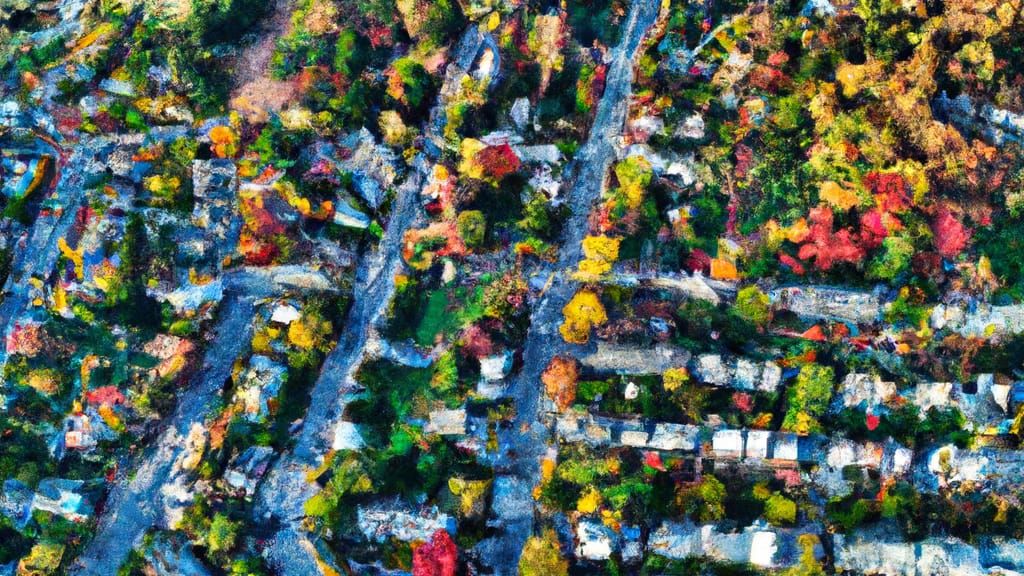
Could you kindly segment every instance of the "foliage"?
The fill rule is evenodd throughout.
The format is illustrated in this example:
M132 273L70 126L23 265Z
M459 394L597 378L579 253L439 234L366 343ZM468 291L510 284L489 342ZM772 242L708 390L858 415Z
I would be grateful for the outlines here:
M568 576L568 562L562 557L557 537L553 530L547 529L539 536L534 536L528 539L522 551L519 562L519 574L523 576Z
M804 435L822 430L819 419L826 414L833 393L834 373L833 368L816 364L806 364L800 369L795 382L789 391L788 408L782 425L783 429L796 432Z
M755 285L751 285L744 288L740 289L737 295L735 305L737 313L744 318L756 325L761 326L765 325L770 317L769 304L769 298Z
M457 224L459 234L468 249L472 250L480 248L484 242L486 231L486 221L483 213L477 210L466 210L459 213Z
M589 340L591 330L594 326L602 324L607 320L607 314L596 293L589 290L579 290L563 309L564 320L559 329L560 333L567 343L586 344Z
M780 494L772 494L765 502L765 519L773 525L791 525L795 523L796 519L797 506L795 502Z
M724 504L727 494L725 485L714 476L707 473L699 481L679 489L676 498L679 509L697 522L704 523L714 522L725 517L726 513Z
M542 374L541 379L548 395L555 403L559 410L564 411L570 407L575 400L580 369L578 363L574 358L566 356L554 356Z
M430 541L414 549L413 553L412 570L413 576L455 576L457 568L457 562L458 550L448 534L445 530L439 530L431 536Z

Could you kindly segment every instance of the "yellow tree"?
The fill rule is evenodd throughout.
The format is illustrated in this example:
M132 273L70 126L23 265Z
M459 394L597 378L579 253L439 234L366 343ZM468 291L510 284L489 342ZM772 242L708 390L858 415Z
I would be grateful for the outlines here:
M540 536L530 537L524 546L519 563L519 575L524 576L566 576L568 572L568 562L562 557L556 535L553 530L548 529Z
M605 235L587 236L582 243L585 259L580 262L578 271L573 275L574 279L584 282L596 282L605 274L610 271L613 263L618 259L620 239L609 237Z
M596 293L589 290L580 290L563 309L564 321L559 329L566 342L580 344L586 344L589 340L590 331L596 325L600 325L607 321L607 314Z

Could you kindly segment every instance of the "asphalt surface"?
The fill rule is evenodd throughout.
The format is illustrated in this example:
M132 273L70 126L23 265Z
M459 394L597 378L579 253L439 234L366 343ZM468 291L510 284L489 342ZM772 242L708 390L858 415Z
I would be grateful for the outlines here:
M72 566L69 573L84 576L108 576L115 574L132 549L140 545L147 530L154 527L165 527L165 504L174 504L176 489L186 490L191 474L180 468L180 462L187 452L186 439L193 424L203 424L206 418L214 414L224 385L230 376L234 360L245 352L250 344L256 307L254 298L227 293L221 303L213 340L207 349L201 370L181 395L167 427L140 460L140 465L131 479L112 488L94 537Z
M540 462L548 450L550 432L541 421L541 373L553 357L580 348L566 343L557 330L563 319L562 310L580 286L570 278L582 258L582 241L588 232L591 209L605 189L607 174L616 157L615 141L622 134L631 98L635 64L643 38L657 19L661 2L655 0L637 0L632 2L619 45L613 49L605 90L599 102L588 140L577 152L566 179L571 185L569 201L572 214L564 228L558 263L549 286L534 305L523 356L523 369L512 383L510 392L517 408L513 426L499 432L500 453L494 463L502 489L496 492L492 508L500 533L477 546L478 557L493 569L497 576L517 574L520 551L535 529L533 490L541 481Z
M364 256L358 268L351 309L339 342L329 355L311 393L310 407L295 447L277 459L257 489L255 513L257 521L277 528L266 549L270 566L281 575L306 576L323 573L312 554L314 535L302 529L305 502L319 491L319 487L307 480L307 472L318 467L332 446L334 431L343 414L348 395L356 386L354 377L387 313L395 292L395 276L403 269L402 250L405 233L423 220L420 193L432 171L433 163L421 154L407 178L399 188L384 235L376 249ZM443 129L443 111L448 98L458 93L458 86L475 59L483 38L474 25L462 35L456 49L425 132L429 154L437 155L444 144L439 132Z

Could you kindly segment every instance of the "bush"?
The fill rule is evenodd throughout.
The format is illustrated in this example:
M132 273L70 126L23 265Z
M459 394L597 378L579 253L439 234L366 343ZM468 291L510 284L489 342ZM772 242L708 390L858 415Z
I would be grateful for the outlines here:
M795 502L779 494L774 494L766 500L764 514L767 521L774 525L791 525L795 523L796 519L797 506Z
M477 210L467 210L460 213L458 217L457 226L459 234L466 246L470 249L474 250L483 245L486 233L486 221L483 213Z

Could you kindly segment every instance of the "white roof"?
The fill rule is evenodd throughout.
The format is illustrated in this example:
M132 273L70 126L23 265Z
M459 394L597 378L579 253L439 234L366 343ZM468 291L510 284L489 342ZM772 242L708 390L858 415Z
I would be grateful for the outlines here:
M777 549L776 542L776 534L772 532L763 531L754 533L751 544L750 555L750 563L757 566L764 567L772 566L774 557Z
M288 324L300 318L300 312L294 307L288 304L280 304L275 309L271 317L271 321L282 324Z

